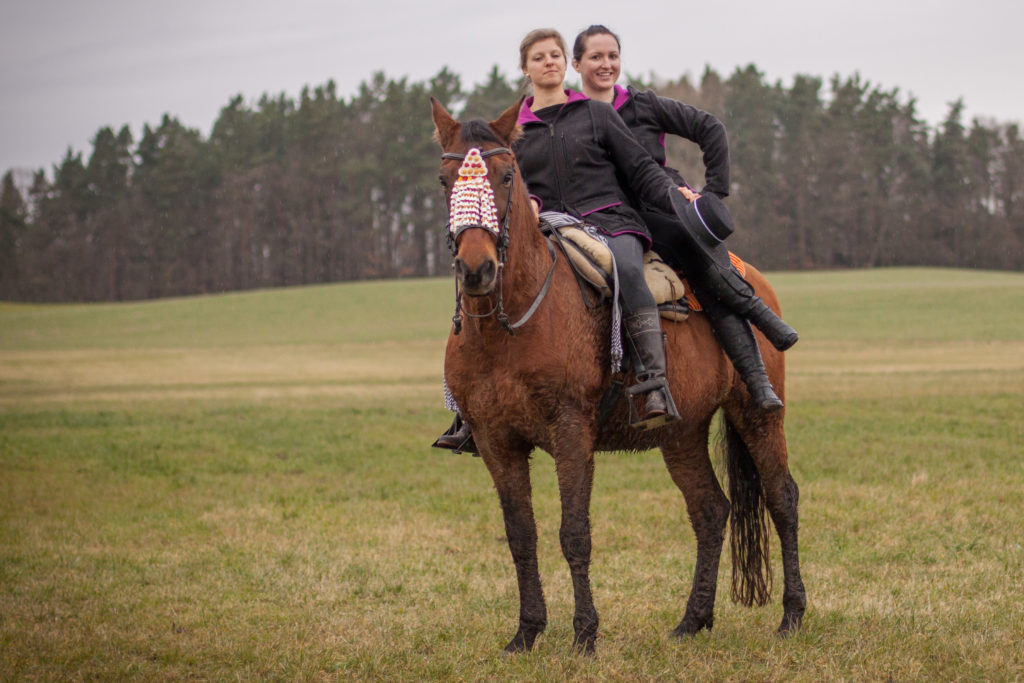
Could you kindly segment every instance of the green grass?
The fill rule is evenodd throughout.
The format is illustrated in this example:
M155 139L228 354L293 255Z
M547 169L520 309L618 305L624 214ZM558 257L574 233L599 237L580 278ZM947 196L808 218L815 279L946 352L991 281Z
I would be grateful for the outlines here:
M449 417L440 406L439 375L453 292L449 280L361 283L132 304L76 306L0 306L0 680L116 679L689 680L1020 680L1024 674L1024 315L1024 275L923 269L773 274L788 318L804 336L788 355L787 420L792 469L801 489L801 550L809 603L803 631L786 642L772 637L782 607L742 608L728 602L728 558L723 562L715 629L683 644L670 639L691 582L695 547L682 503L656 453L599 455L593 502L594 556L592 579L602 624L596 659L571 656L571 584L558 545L558 496L550 459L538 452L533 479L550 626L532 654L507 659L497 655L513 631L519 600L496 497L480 460L427 448Z

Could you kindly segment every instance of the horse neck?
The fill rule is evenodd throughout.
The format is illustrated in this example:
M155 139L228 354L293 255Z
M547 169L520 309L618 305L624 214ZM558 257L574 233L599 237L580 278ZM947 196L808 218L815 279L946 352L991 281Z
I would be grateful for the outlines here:
M521 313L530 305L545 281L551 265L551 257L544 238L533 219L533 213L527 198L523 195L512 204L509 231L510 235L503 275L503 286L506 308L511 312Z

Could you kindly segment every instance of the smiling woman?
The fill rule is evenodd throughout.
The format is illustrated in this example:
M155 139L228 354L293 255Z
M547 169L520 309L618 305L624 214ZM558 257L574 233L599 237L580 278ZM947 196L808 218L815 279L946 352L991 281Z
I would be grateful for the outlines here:
M620 75L621 68L620 51L620 40L617 34L600 25L593 25L578 35L574 42L573 55L573 68L582 75L584 92L594 99L612 103L615 97L615 85Z
M676 268L685 272L703 309L714 327L715 335L760 406L767 411L781 409L782 403L769 383L751 324L757 326L778 350L785 351L797 341L798 334L762 303L733 263L723 241L732 231L732 220L720 199L729 194L729 149L724 125L713 115L677 101L656 95L652 90L641 92L632 87L626 89L615 85L621 70L620 37L603 25L593 25L576 36L573 53L573 66L581 75L585 94L593 99L611 104L649 155L659 164L668 179L678 188L680 194L672 193L676 209L669 213L640 197L635 197L638 210L653 239L654 249ZM674 134L701 146L708 184L699 193L687 184L676 170L666 165L666 135Z

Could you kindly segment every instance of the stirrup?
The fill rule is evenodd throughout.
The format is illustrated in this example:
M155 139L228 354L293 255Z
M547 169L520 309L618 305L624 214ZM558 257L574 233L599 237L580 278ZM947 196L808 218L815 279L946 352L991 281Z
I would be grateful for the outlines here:
M627 401L629 405L629 421L630 427L639 431L645 431L659 427L681 418L675 405L666 380L662 378L652 378L627 388L626 392L628 396ZM638 394L644 397L645 405L647 395L655 391L659 391L665 402L665 411L656 413L652 415L646 411L642 418L637 411L633 398Z
M467 452L478 457L478 450L474 440L472 432L468 424L463 421L460 415L456 414L451 425L431 446L435 448L451 450L456 454Z

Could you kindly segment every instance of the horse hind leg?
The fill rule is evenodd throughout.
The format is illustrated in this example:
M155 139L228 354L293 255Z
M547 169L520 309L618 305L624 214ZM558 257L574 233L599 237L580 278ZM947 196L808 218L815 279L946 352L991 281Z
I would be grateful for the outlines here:
M679 442L661 448L663 457L671 477L684 496L689 519L697 539L697 555L692 587L682 620L671 634L677 638L691 637L701 630L713 628L718 570L729 512L729 504L713 471L707 447L707 426L685 445Z
M800 573L797 532L798 528L798 517L797 508L799 497L799 489L788 470L777 484L771 487L772 493L768 495L770 513L780 538L785 582L783 597L784 614L777 633L782 637L788 637L800 629L806 606L806 594Z
M482 456L491 475L498 493L503 515L507 539L515 567L520 598L520 612L518 629L503 651L508 654L531 650L538 635L544 631L547 623L546 608L538 567L537 552L537 533L532 504L528 450L505 453L496 458L489 449Z
M769 597L771 586L767 531L763 512L767 509L780 540L784 579L783 603L784 613L777 632L782 638L799 631L806 606L806 594L800 573L798 543L798 512L799 490L788 468L786 446L781 413L761 421L751 420L738 423L744 425L741 430L727 417L723 426L732 510L731 527L733 566L733 600L746 605L765 604Z

